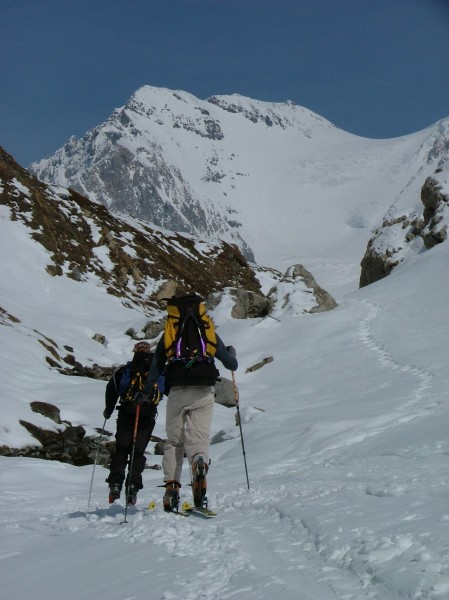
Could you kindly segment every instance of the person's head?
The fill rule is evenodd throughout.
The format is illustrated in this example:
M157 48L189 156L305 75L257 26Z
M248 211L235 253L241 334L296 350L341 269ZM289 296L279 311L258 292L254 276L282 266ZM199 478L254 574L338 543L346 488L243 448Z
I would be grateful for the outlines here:
M134 354L132 362L139 365L144 364L149 367L151 363L153 351L149 342L143 341L138 341L134 346L133 350Z
M152 352L151 344L149 342L145 341L139 341L134 345L133 350L134 353L138 352L142 352L146 353L151 354Z

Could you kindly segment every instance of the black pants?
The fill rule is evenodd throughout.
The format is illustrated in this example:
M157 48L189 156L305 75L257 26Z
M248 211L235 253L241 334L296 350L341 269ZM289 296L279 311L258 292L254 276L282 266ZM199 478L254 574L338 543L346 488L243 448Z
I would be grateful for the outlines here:
M133 442L133 438L136 416L135 412L126 412L121 407L118 413L116 435L116 447L111 457L110 468L110 472L106 481L111 484L116 483L123 485L125 478L125 471L131 457ZM157 414L156 407L145 406L146 413L149 409L151 414L144 414L140 413L134 453L132 473L127 475L126 484L134 484L138 490L142 488L142 473L145 467L146 461L144 453L149 442L155 423Z

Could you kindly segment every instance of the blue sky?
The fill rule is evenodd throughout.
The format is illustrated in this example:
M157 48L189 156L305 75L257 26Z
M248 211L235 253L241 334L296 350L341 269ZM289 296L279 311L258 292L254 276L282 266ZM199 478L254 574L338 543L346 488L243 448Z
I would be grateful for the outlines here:
M318 113L343 129L365 137L388 138L415 132L449 115L449 0L2 0L0 10L0 72L2 85L0 97L0 144L24 166L55 152L72 135L81 136L89 129L103 122L115 108L122 106L135 90L145 84L187 91L202 99L212 95L236 93L266 101L293 101Z

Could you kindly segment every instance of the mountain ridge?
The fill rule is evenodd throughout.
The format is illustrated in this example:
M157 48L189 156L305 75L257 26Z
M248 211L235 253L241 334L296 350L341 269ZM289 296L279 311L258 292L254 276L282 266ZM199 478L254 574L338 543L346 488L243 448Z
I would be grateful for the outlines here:
M72 138L53 156L33 164L31 170L41 179L72 188L116 211L133 215L167 229L224 240L237 244L249 261L282 270L299 261L305 265L331 293L356 289L360 276L360 263L372 234L401 196L406 194L410 204L418 205L420 189L426 178L433 174L445 151L445 120L416 134L385 140L371 140L352 135L305 108L291 103L267 103L238 95L216 96L201 101L187 92L144 86L135 92L124 106L115 110L107 120L78 139ZM300 233L311 229L317 233L314 239Z

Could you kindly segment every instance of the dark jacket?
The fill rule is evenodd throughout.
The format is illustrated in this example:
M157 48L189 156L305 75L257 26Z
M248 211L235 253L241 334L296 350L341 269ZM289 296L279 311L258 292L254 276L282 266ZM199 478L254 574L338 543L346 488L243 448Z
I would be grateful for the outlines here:
M164 339L162 335L157 345L149 373L144 389L145 393L151 394L154 385L163 371L167 360L164 345ZM238 367L238 362L234 354L230 353L219 336L217 334L217 346L215 356L228 370L235 371Z

